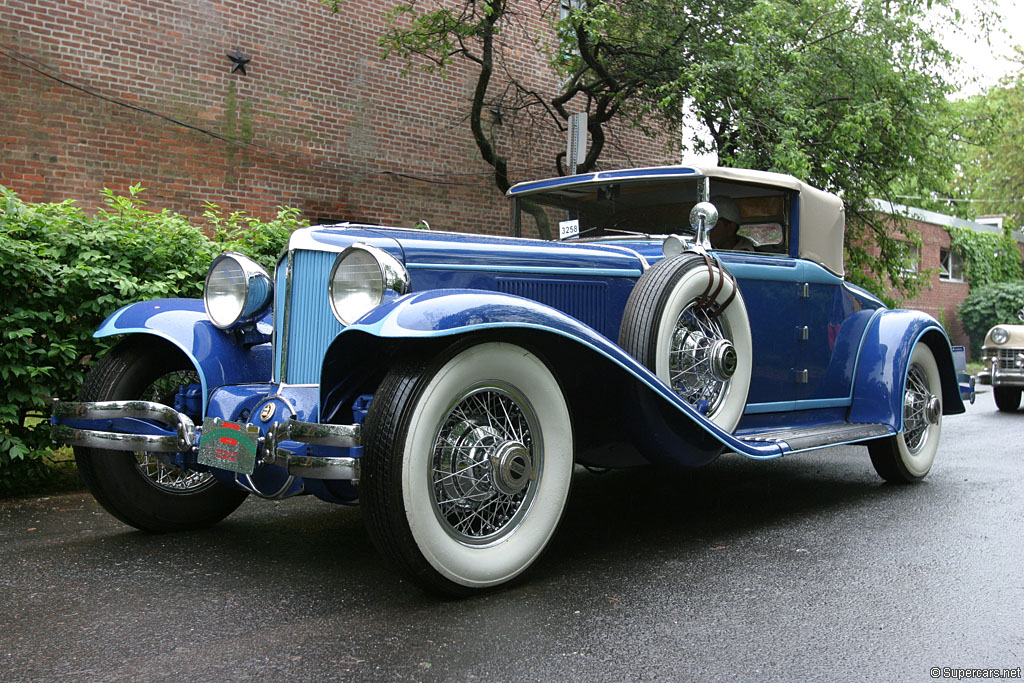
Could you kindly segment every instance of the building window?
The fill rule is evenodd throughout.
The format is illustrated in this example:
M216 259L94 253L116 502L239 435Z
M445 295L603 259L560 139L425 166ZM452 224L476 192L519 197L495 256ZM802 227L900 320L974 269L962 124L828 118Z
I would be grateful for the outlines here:
M906 261L901 270L904 274L912 274L917 275L920 271L920 247L907 245L906 250Z
M963 282L963 264L962 259L957 253L950 249L941 248L940 251L940 281L959 282Z
M584 0L560 0L559 20L563 20L567 18L571 10L582 8Z

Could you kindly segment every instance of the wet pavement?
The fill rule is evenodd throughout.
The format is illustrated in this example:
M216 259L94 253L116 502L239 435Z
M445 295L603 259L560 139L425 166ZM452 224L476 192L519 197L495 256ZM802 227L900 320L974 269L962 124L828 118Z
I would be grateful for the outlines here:
M438 600L406 582L380 559L369 542L358 509L333 506L308 498L271 502L251 498L227 520L207 531L157 536L135 532L104 512L86 493L0 502L0 664L4 681L240 680L605 681L727 680L782 681L817 679L932 680L931 668L1016 668L1024 664L1024 416L998 413L988 392L965 415L946 418L941 448L931 474L917 486L887 486L873 472L865 448L836 448L761 464L730 454L701 471L668 472L650 469L597 475L579 471L564 522L547 552L524 580L506 591L468 600Z

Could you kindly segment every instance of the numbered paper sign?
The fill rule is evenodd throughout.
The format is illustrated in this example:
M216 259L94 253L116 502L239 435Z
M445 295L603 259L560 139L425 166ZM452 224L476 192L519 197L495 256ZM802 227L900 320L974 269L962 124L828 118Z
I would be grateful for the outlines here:
M559 223L559 239L565 239L579 235L579 222L578 218L573 220L561 221Z

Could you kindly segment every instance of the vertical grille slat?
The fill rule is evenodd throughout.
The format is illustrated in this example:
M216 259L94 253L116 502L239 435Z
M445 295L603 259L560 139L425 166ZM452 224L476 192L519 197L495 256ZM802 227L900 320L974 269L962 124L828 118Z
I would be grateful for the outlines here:
M319 384L322 359L329 345L344 327L333 315L328 299L328 279L336 254L331 252L307 251L295 251L293 255L290 289L287 304L287 324L285 344L285 381L290 384Z
M999 368L1005 370L1017 369L1016 364L1016 356L1023 351L1016 348L1012 349L1004 348L999 350Z

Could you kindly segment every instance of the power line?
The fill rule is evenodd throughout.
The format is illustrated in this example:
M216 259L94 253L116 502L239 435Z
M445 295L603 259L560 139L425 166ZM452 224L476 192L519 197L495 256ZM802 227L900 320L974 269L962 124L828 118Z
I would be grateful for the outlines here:
M930 197L902 195L894 195L894 197L901 199L910 199L943 202L991 203L999 203L1020 202L1024 201L1024 198L988 199L959 198L943 197Z

